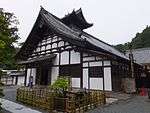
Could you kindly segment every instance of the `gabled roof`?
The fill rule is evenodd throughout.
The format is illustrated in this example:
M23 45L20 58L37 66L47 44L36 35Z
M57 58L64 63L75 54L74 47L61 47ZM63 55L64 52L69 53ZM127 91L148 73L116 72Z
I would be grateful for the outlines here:
M73 25L80 29L81 30L86 29L94 25L92 24L87 22L83 15L81 8L80 9L76 11L72 10L74 11L72 13L67 15L60 20L64 21L62 22L69 26L72 25Z
M23 59L20 57L27 57L31 52L36 45L41 39L40 38L42 37L34 36L34 34L35 36L37 32L38 34L38 29L41 29L41 25L37 25L41 23L41 20L45 26L46 25L49 29L51 29L52 30L59 35L61 35L64 40L66 40L71 43L81 47L83 47L87 49L92 49L96 48L97 51L103 51L108 53L119 57L124 59L128 60L128 59L124 54L120 52L110 45L106 43L83 31L74 30L69 27L69 26L64 23L63 19L59 19L59 18L53 15L47 11L43 8L40 9L39 15L32 30L24 44L20 50L17 54L16 57L20 59ZM84 21L86 20L82 17L83 15L81 9L76 12L76 16L80 16L77 18L82 18L80 19ZM91 47L87 46L87 44L93 45ZM30 47L27 46L31 45L30 46Z
M137 49L134 49L132 50L133 58L136 63L143 64L150 64L150 48L141 48ZM130 52L128 51L127 51L126 54L128 57Z

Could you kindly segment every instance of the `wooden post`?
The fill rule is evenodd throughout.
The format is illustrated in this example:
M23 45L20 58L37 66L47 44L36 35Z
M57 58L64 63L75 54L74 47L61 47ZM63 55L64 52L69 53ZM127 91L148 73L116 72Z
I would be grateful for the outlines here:
M134 78L134 61L132 52L132 48L130 48L129 59L130 59L131 67L131 77Z

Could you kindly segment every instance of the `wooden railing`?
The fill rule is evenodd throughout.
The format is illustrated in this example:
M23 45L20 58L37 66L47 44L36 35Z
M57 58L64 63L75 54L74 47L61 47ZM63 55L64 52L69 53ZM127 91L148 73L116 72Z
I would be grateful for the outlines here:
M18 101L28 105L42 109L43 109L50 112L57 111L65 112L70 113L75 113L88 111L89 109L93 109L97 107L98 106L105 104L105 93L104 95L103 91L97 90L87 90L87 92L85 93L80 93L72 91L66 93L66 97L64 98L57 95L56 91L46 88L29 88L23 87L18 89L17 90L17 99Z

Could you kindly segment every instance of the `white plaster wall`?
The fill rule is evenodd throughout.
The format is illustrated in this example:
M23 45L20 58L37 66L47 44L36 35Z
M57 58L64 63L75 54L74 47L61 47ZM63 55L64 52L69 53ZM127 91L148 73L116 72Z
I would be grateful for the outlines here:
M31 69L29 67L27 70L27 75L26 82L26 86L28 86L30 74Z
M70 62L71 64L75 64L80 63L80 53L79 52L75 52L74 50L71 51L71 55L70 59L71 61Z
M51 84L53 84L56 79L57 81L57 78L59 74L59 67L52 67L51 70Z
M57 36L54 36L52 40L52 42L56 42L57 40Z
M33 85L35 85L36 77L36 68L29 68L28 70L27 68L27 73L26 86L29 84L29 77L32 76L33 76ZM30 76L30 74L31 74L31 75Z
M95 66L102 66L102 61L98 61L96 62L90 62L89 65L90 67Z
M60 64L62 65L67 64L69 64L69 52L67 51L65 51L61 53L61 60Z
M53 43L52 46L52 48L57 48L57 43Z
M45 46L42 46L41 49L41 51L45 50Z
M56 56L52 61L54 66L55 65L59 65L59 53L55 53L56 55Z
M112 91L112 87L111 76L111 67L105 67L104 70L104 84L105 90L110 91Z
M6 84L6 85L11 85L12 84L12 78L11 77L9 77L6 79L6 78L3 78L1 81L3 81L2 83ZM7 82L6 81L7 80ZM4 80L4 81L3 80ZM7 83L7 84L6 83Z
M83 63L83 67L88 67L88 63Z
M90 78L90 89L94 89L103 90L103 78Z
M49 39L51 38L47 39L47 43L51 43L51 39Z
M36 77L36 68L32 68L32 72L31 76L33 76L33 85L35 85Z
M103 57L97 56L96 55L96 60L101 60L102 58Z
M18 77L18 81L17 85L24 86L25 77L24 76L20 76Z
M110 61L104 61L104 66L110 66L111 65Z
M70 46L68 46L64 49L69 49L73 47Z
M80 78L70 78L72 79L71 83L72 81L72 87L76 87L80 88Z
M40 50L39 46L38 48L37 46L36 51L39 52Z
M46 50L51 49L51 45L49 43L46 47Z
M87 88L88 90L88 68L84 69L83 70L83 88Z
M64 46L64 41L60 41L58 44L58 47Z
M83 61L88 61L95 60L95 57L87 57L83 58Z

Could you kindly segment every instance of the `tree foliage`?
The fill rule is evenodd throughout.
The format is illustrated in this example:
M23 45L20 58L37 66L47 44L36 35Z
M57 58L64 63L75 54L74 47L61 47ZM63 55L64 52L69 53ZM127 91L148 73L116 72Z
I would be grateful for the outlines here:
M132 41L124 44L119 44L115 46L114 47L122 52L126 52L124 51L129 50L130 47L133 49L143 48L150 47L150 28L148 25L141 33L137 33L135 37L135 38L132 39Z
M13 69L15 68L15 64L14 55L16 54L16 50L15 49L14 44L17 43L18 38L19 40L18 31L18 27L17 29L18 22L16 18L13 13L5 12L1 7L0 14L0 68L5 69Z

